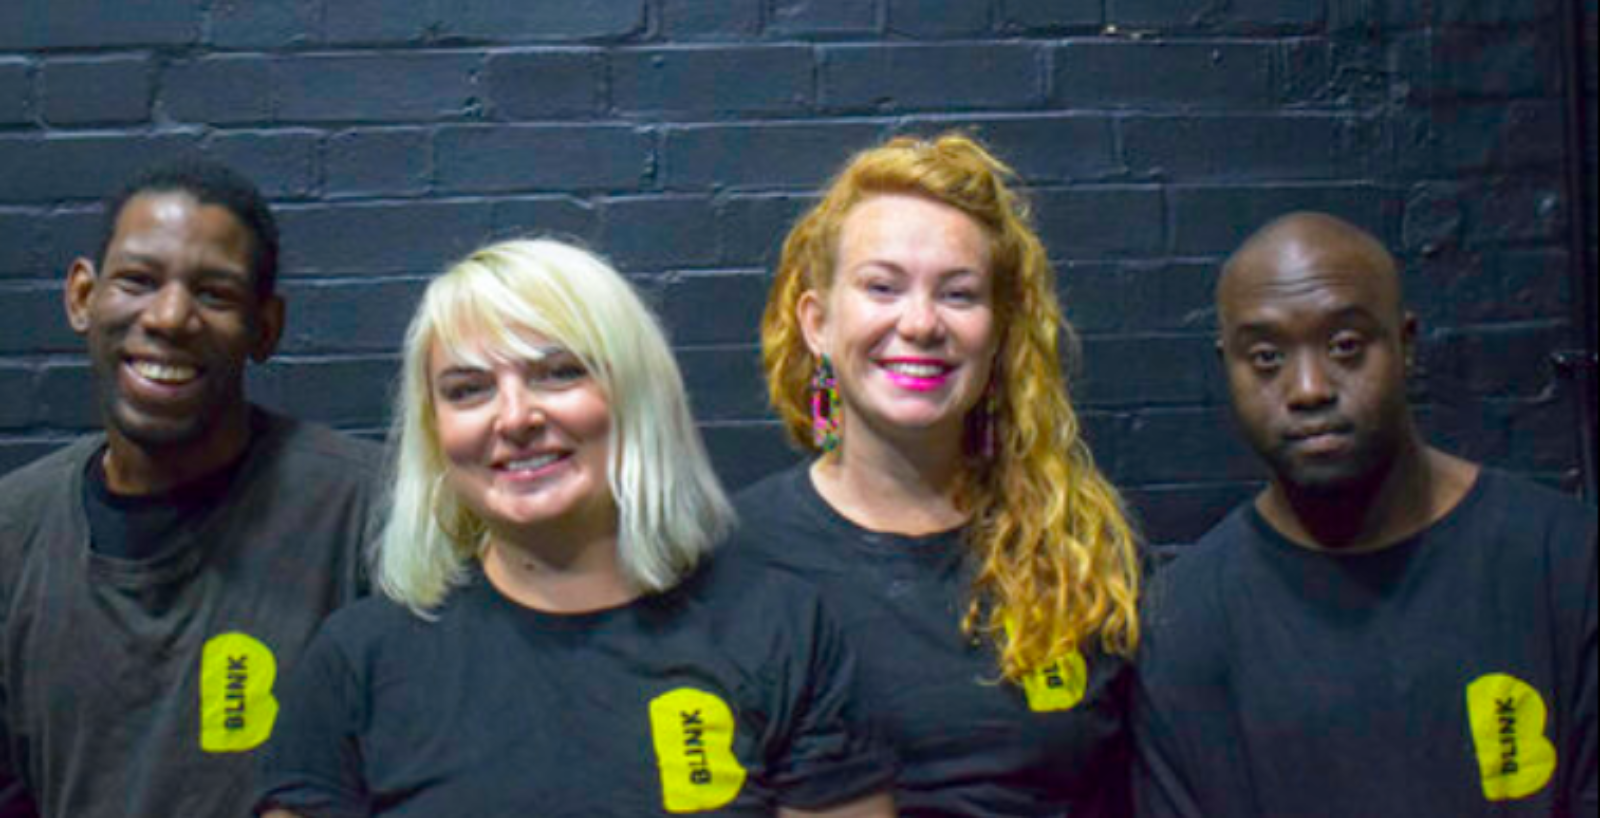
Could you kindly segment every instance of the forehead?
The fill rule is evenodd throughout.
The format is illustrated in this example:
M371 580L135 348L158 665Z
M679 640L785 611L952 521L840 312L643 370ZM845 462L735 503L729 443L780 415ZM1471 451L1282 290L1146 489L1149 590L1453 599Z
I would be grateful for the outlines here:
M530 329L505 327L488 328L481 325L470 325L437 332L429 348L429 369L435 372L448 368L464 366L486 369L510 363L528 361L536 362L570 351L560 343Z
M955 261L986 267L989 256L989 237L978 222L957 208L925 197L906 194L878 194L865 199L850 210L840 228L839 237L841 260L847 262L868 260L877 256L913 256L956 255Z
M183 192L146 192L130 198L119 212L108 254L169 254L183 252L200 254L212 262L231 261L247 267L253 242L248 230L231 211L219 205L201 203L190 194Z
M1225 330L1243 324L1315 321L1336 315L1365 314L1382 321L1399 320L1401 309L1399 287L1394 271L1385 260L1349 247L1316 247L1293 244L1263 250L1238 259L1225 271L1218 293L1219 317Z

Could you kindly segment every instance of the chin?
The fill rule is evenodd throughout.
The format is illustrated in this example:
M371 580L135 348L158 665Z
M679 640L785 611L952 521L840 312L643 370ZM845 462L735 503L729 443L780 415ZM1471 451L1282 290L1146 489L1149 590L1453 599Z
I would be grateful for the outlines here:
M1374 478L1370 470L1361 468L1358 464L1349 462L1310 464L1281 464L1275 471L1278 481L1296 493L1317 497L1334 498L1349 493L1359 491L1373 482Z
M153 449L175 448L190 444L203 438L209 427L202 419L189 417L185 418L152 418L145 416L137 416L125 410L113 415L112 425L120 436L142 448Z

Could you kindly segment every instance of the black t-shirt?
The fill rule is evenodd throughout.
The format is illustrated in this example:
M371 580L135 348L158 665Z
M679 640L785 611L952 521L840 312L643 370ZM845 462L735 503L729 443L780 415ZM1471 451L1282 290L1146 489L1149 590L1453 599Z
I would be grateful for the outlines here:
M741 539L749 556L802 576L819 588L861 658L865 700L884 721L902 765L895 796L903 816L1118 816L1127 814L1127 751L1124 721L1128 665L1089 646L1030 676L1026 687L1002 681L993 645L964 635L959 625L969 597L971 570L960 531L919 538L868 532L837 514L817 493L803 465L768 478L741 493L735 500L747 531Z
M854 660L812 590L780 574L712 561L667 594L592 614L552 615L523 607L502 596L481 574L454 591L430 622L385 599L373 598L336 614L314 643L286 691L287 713L262 763L259 811L272 804L311 818L338 816L636 816L709 811L724 815L771 815L778 804L814 810L889 789L893 758L866 718L853 694Z
M94 453L86 463L81 495L90 531L90 547L95 552L109 557L128 560L151 559L182 539L182 532L201 523L214 507L224 499L236 475L251 458L252 450L269 433L270 422L262 412L251 412L252 435L247 448L233 463L190 482L157 494L131 496L112 493L104 466L104 447Z
M248 813L255 754L282 721L281 676L292 668L327 613L364 592L361 551L372 530L380 450L317 426L258 412L258 435L215 501L168 516L162 541L147 540L143 558L116 558L91 545L91 523L84 502L88 465L105 449L104 435L91 435L0 479L0 800L10 792L6 782L20 780L44 818L229 817Z
M1305 817L1555 816L1596 815L1596 510L1534 484L1486 469L1457 509L1413 539L1370 554L1339 555L1314 552L1284 539L1247 503L1159 574L1146 596L1146 633L1133 721L1140 758L1136 786L1141 816Z

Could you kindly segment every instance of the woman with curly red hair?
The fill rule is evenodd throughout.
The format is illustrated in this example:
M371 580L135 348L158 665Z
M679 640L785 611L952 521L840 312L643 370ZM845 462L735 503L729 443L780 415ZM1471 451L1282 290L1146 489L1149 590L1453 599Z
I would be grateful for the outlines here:
M761 559L814 580L841 619L861 661L868 706L882 717L903 761L896 801L905 815L1013 816L1125 814L1127 753L1123 717L1130 657L1137 644L1139 570L1133 533L1116 491L1096 468L1067 394L1059 348L1073 337L1056 301L1053 272L1008 167L969 136L948 134L929 140L900 137L855 156L788 236L761 327L769 396L794 441L813 456L810 462L764 480L735 498Z

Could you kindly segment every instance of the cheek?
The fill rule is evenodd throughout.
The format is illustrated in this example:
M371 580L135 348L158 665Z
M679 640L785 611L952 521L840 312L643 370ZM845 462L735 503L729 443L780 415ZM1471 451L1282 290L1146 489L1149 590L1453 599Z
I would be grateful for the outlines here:
M860 299L846 298L836 305L831 320L823 328L823 337L833 342L834 349L845 347L871 347L894 327L894 318L890 309Z
M1000 339L996 327L992 310L983 309L964 316L964 320L953 325L960 326L967 346L991 358L998 350Z
M1230 372L1229 381L1230 398L1234 414L1242 424L1247 435L1256 438L1268 436L1273 419L1278 413L1278 402L1270 383L1264 383L1254 375Z
M559 416L559 421L569 435L583 443L603 449L611 429L611 420L608 403L598 389L592 387L570 392L561 406L551 408L552 413Z
M481 423L469 413L442 411L437 416L437 433L440 450L448 464L462 465L470 463L476 460L484 438L481 428Z

